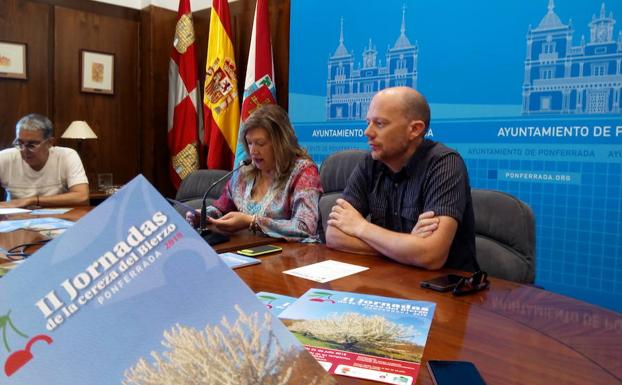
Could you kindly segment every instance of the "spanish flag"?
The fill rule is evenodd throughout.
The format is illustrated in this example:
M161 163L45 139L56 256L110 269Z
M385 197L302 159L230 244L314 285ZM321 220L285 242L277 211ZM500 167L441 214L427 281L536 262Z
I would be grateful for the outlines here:
M240 113L235 59L231 32L229 7L227 0L214 0L211 11L206 69L206 76L203 102L204 106L205 140L208 152L207 157L207 168L214 169L231 169L233 165L234 153L236 148Z

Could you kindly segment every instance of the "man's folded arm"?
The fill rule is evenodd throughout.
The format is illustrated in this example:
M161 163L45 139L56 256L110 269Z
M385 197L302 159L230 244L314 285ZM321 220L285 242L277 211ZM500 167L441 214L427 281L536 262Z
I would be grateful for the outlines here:
M70 187L68 192L50 196L39 196L39 205L43 207L76 206L84 206L89 204L89 187L88 183L80 183L82 184L77 184Z
M419 266L427 269L434 270L442 268L447 260L452 243L457 229L458 223L454 218L446 216L438 216L438 228L431 234L424 238L418 236L413 233L401 233L392 231L370 223L366 224L359 235L360 240L367 244L381 254L391 258L401 263Z
M349 235L338 229L337 227L329 225L326 232L326 243L329 248L352 253L374 255L379 255L380 253L360 239Z
M417 226L409 233L400 233L386 229L366 221L356 228L356 233L349 234L344 232L336 225L329 225L326 236L327 245L332 248L344 251L363 254L381 254L405 264L414 265L432 270L441 269L447 260L450 248L456 232L458 224L454 218L447 216L437 216L436 219L438 224L434 226L434 230L425 236L417 235Z

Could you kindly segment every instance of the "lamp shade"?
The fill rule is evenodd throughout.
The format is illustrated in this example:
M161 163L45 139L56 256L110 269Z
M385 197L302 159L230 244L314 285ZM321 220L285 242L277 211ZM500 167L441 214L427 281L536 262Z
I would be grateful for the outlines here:
M73 121L65 131L60 138L73 139L97 139L96 135L85 121Z

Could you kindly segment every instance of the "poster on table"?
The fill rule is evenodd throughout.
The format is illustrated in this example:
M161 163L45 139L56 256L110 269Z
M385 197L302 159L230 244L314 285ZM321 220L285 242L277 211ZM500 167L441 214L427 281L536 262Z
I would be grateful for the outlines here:
M415 384L420 369L425 346L436 306L435 303L429 302L320 289L309 289L306 293L280 313L279 317L288 328L329 373L392 384L410 385Z
M332 380L280 322L198 234L142 176L139 176L21 264L0 279L0 325L2 342L0 346L0 383L9 385L54 384L131 385L195 383L198 378L205 383L277 383L334 384Z

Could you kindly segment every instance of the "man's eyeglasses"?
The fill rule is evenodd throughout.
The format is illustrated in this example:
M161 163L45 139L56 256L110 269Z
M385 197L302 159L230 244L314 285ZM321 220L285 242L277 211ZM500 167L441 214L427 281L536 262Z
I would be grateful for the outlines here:
M461 278L456 285L453 290L453 294L457 296L465 295L486 289L490 283L487 277L487 273L483 271L477 271L470 276Z
M48 242L51 239L43 239L32 243L26 243L15 246L11 248L0 254L0 255L4 255L7 259L14 261L18 261L28 257L32 254L25 251L32 246L38 246Z
M23 142L19 140L15 140L12 144L15 148L21 151L22 150L33 152L38 149L41 145L47 141L49 140L47 139L46 139L42 141L31 141Z

